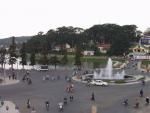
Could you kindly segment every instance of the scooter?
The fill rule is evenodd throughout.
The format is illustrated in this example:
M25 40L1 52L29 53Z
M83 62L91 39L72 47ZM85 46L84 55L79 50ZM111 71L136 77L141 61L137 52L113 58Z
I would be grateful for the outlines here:
M123 102L123 104L124 106L128 106L128 99L125 99Z
M62 102L61 101L58 105L58 107L59 111L63 111L64 107Z
M49 111L49 102L47 101L45 102L46 106L46 110Z

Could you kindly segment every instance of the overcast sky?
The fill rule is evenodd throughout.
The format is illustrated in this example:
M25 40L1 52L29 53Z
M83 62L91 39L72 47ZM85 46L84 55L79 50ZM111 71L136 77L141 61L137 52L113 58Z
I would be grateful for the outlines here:
M88 28L96 24L113 23L121 25L130 24L134 24L138 26L140 30L144 30L148 27L150 27L150 0L0 0L0 38L4 38L12 36L25 36L34 35L38 33L40 31L46 32L50 29L54 29L58 27L65 26L72 26L77 27Z

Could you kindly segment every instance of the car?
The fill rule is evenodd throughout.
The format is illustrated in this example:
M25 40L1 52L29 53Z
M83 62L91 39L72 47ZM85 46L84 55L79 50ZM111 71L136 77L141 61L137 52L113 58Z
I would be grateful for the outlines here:
M41 71L48 71L48 65L42 65L36 70Z
M108 83L101 80L92 80L90 83L90 84L98 86L108 86Z

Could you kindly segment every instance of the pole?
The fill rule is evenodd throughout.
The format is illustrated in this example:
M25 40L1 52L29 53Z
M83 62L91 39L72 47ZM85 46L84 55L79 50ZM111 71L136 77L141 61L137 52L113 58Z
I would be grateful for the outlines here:
M17 80L18 78L18 59L17 62L17 74L16 72L17 76Z
M6 74L5 65L6 61L4 61L4 83L6 80Z

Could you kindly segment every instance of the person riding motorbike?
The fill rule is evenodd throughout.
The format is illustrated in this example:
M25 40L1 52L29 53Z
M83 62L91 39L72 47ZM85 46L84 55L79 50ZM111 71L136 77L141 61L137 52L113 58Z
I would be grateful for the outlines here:
M59 102L58 105L59 111L62 111L64 108L63 102Z
M123 102L123 103L126 107L128 104L128 99L125 99Z
M46 108L46 110L49 111L49 101L47 101L45 102Z

